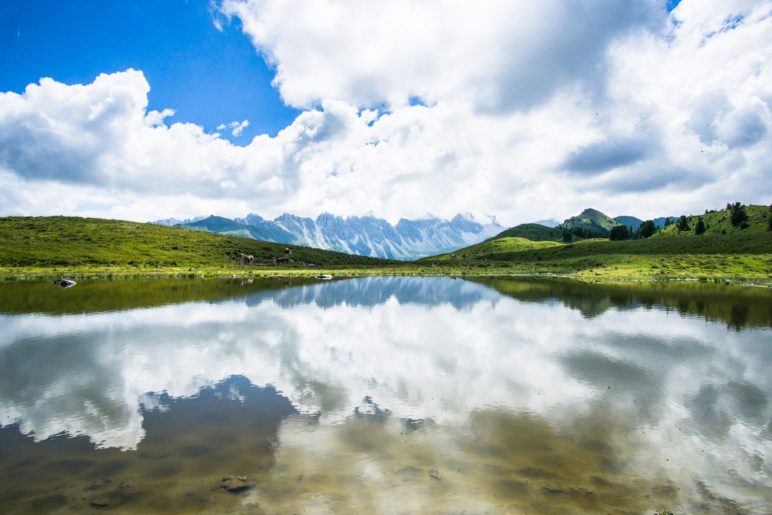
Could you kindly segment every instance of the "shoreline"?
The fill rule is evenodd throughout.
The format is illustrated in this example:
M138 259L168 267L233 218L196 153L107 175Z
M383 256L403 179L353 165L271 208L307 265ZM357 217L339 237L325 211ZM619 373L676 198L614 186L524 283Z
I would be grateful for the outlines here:
M423 265L407 264L403 266L377 267L273 268L237 267L203 267L191 268L155 267L0 267L0 282L45 281L63 278L78 280L191 279L237 279L310 278L327 273L336 278L346 278L376 276L412 276L469 278L480 277L505 277L531 279L554 279L569 280L587 284L642 284L691 283L733 285L749 287L772 288L772 277L754 274L750 276L726 274L699 275L681 274L673 275L653 274L627 269L600 268L580 271L540 271L509 266L455 267L427 264Z

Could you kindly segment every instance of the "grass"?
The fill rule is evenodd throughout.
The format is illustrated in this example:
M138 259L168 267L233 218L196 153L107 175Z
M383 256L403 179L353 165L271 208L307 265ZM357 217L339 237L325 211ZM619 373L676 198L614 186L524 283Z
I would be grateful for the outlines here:
M662 236L675 236L700 238L705 236L754 233L761 233L768 232L768 219L770 215L770 210L768 206L753 205L749 205L744 207L748 218L746 223L748 227L732 226L730 212L726 210L711 212L700 215L694 215L687 217L689 226L689 230L685 231L679 231L675 224L670 225L662 231ZM702 219L706 226L706 232L702 235L696 235L694 231L699 219Z
M561 246L559 243L551 241L534 241L521 237L507 237L499 238L493 239L452 252L436 256L430 258L426 258L427 261L460 261L472 259L483 260L487 259L491 256L517 254L528 251L557 247Z
M518 237L527 239L533 241L561 241L563 234L562 229L556 228L551 228L543 225L531 223L517 225L516 226L506 230L494 237L494 239L512 237Z
M116 271L163 269L182 270L204 268L240 268L238 258L240 253L253 255L257 266L272 266L274 259L283 256L285 247L292 249L290 267L324 267L382 265L388 261L378 259L304 247L272 243L188 229L122 221L69 217L0 217L0 267L6 269L16 267L42 268L63 267L98 270L110 268Z
M747 231L687 238L663 234L644 240L612 242L607 240L587 240L571 244L548 241L535 242L519 237L499 238L450 253L413 262L390 261L290 245L293 262L274 267L273 259L282 256L285 245L186 229L112 220L65 217L0 217L0 280L45 279L64 276L75 278L242 277L310 277L323 272L337 276L386 275L457 275L461 276L556 275L592 282L656 281L688 279L722 282L749 282L772 286L772 232ZM237 258L240 253L255 255L255 265L242 265Z
M505 238L490 240L456 252L456 259L449 254L427 258L419 262L440 264L457 263L462 269L480 267L501 269L508 268L514 273L542 273L571 276L586 281L606 281L694 279L725 281L750 281L762 284L772 284L772 232L755 232L706 235L690 238L662 234L643 240L615 241L596 239L569 244L560 244L556 242L529 242L520 238Z

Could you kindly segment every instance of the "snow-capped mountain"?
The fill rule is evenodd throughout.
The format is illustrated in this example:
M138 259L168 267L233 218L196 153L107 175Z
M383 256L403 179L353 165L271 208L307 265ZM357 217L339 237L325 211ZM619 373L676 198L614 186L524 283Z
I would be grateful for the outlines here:
M270 221L255 214L233 220L213 216L193 223L183 223L178 225L204 230L242 235L262 240L288 243L373 257L408 260L451 251L477 243L496 235L504 229L494 218L484 224L477 221L469 214L460 214L449 220L432 217L416 220L401 219L395 226L387 221L373 216L351 217L342 217L324 212L315 219L288 214L284 214Z

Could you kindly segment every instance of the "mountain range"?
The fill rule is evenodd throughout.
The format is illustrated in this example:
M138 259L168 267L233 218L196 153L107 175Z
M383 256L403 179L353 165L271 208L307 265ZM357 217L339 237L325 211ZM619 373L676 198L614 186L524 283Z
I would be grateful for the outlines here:
M415 220L400 219L395 226L385 220L373 216L351 217L342 217L324 212L315 219L288 214L284 214L272 220L267 219L255 214L250 214L243 218L230 219L213 215L205 218L173 223L168 220L153 222L163 225L171 225L280 243L300 245L366 256L394 259L408 260L451 251L481 242L498 234L505 229L493 219L484 224L477 221L469 214L459 214L449 220L433 217Z
M278 243L299 245L365 256L404 260L410 260L454 251L496 237L521 237L534 241L561 241L564 230L581 229L593 234L606 236L614 225L628 225L634 232L644 221L633 216L610 217L597 210L589 208L561 223L549 219L505 229L493 218L486 224L480 223L470 214L459 214L449 220L433 217L414 220L402 219L395 225L375 216L345 217L324 213L314 218L285 214L271 220L252 213L242 218L231 219L213 215L182 220L172 218L153 222L160 225L187 227L193 229L238 236ZM658 227L663 227L666 217L653 220ZM667 217L673 222L676 217Z

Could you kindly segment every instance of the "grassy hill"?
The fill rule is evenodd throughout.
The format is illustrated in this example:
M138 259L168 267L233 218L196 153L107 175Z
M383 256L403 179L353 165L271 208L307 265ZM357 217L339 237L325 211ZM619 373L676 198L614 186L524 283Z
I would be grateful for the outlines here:
M673 224L663 229L662 235L669 236L689 236L702 237L714 235L719 235L769 232L768 219L770 215L769 206L749 205L744 207L748 218L746 227L732 225L730 212L727 210L713 211L700 215L692 215L687 217L689 229L685 231L681 231ZM699 219L702 219L706 227L705 233L700 236L696 235L695 229Z
M641 240L611 241L604 239L592 239L570 244L562 244L555 242L534 242L520 238L509 238L490 240L455 252L459 256L466 254L468 258L489 261L523 261L567 259L606 254L649 255L720 254L728 255L743 254L763 254L772 253L772 233L750 232L741 234L715 235L689 238L660 235ZM425 261L446 259L448 254L426 258Z
M562 238L562 230L559 228L554 228L534 223L526 223L508 229L495 236L494 239L511 237L524 238L533 241L560 241Z
M272 264L274 258L282 256L285 245L183 228L112 220L56 216L52 217L16 217L0 218L0 267L64 267L87 266L128 267L171 267L186 268L239 266L238 257L240 253L254 255L255 265ZM297 246L288 246L292 251L293 267L302 263L325 267L336 266L381 266L389 261Z
M569 229L580 229L607 234L613 226L619 225L618 221L597 210L588 208L578 215L567 219L561 225L562 228Z
M502 237L498 236L493 239L452 252L428 258L420 261L439 261L494 260L499 256L504 255L515 255L524 252L561 246L559 243L551 241L532 241L528 239L519 237Z
M420 262L446 266L449 261L460 267L472 270L476 268L509 269L513 273L547 273L572 276L587 280L649 280L691 278L731 280L751 280L768 283L772 277L772 231L761 231L757 222L755 230L737 230L721 234L711 234L689 237L670 230L642 240L612 241L605 239L591 239L569 244L554 242L536 242L518 238L493 239L455 252L455 260L448 254L426 258Z

